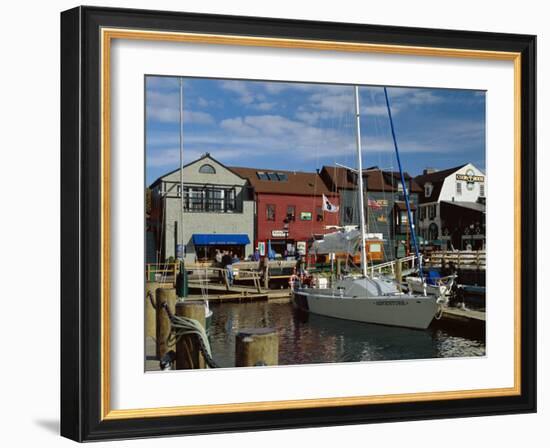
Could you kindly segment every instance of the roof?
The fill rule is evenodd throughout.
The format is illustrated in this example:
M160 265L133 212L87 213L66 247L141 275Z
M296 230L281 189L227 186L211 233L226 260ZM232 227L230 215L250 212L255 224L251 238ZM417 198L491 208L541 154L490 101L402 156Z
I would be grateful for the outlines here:
M239 174L234 171L229 167L220 162L212 156L207 152L199 158L188 163L181 168L184 169L194 164L204 160L208 159L218 164L224 168L231 172L237 176L243 178ZM156 179L148 188L152 188L158 184L164 178L181 170L179 167L175 169L164 174Z
M230 167L231 170L249 181L256 193L282 194L314 196L327 195L332 195L319 174L314 172L303 172L279 170L241 167ZM258 176L257 172L278 173L286 174L287 180L261 180Z
M467 165L468 164L463 164L458 166L451 168L434 172L429 174L425 174L415 177L415 181L421 188L424 193L424 185L429 182L432 184L433 188L431 195L427 198L423 192L420 196L420 202L430 202L437 201L439 197L444 181L447 177Z
M376 169L363 170L367 191L375 191L394 192L399 191L399 185L401 181L399 172ZM339 189L357 189L356 177L355 173L346 168L334 166L323 166L320 174L330 190L335 192ZM404 174L405 180L411 180L411 192L415 193L423 191L406 171Z
M485 213L486 209L486 205L482 203L476 202L454 201L441 201L442 204L446 204L450 205L469 209L480 212Z

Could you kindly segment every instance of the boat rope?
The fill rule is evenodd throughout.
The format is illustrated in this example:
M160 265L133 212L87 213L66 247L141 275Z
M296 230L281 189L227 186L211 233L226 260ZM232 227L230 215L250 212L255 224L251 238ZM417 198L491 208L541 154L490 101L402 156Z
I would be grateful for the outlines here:
M181 337L190 335L195 337L199 345L199 349L205 360L206 364L209 368L219 368L220 366L216 363L212 357L210 344L204 328L198 320L182 316L176 316L171 312L166 303L163 303L163 307L167 313L171 323L171 331L167 339L167 343L169 346L177 343L181 338Z
M436 320L440 320L442 318L443 314L443 308L444 308L442 304L440 303L438 303L438 308L434 317Z
M156 310L157 307L156 302L151 291L148 291L147 293L147 297L150 301L153 308L154 309Z

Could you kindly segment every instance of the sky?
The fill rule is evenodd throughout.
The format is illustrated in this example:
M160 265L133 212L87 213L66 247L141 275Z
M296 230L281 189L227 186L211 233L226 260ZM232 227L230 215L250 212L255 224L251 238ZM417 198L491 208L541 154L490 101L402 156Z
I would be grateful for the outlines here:
M325 165L340 164L356 168L356 133L353 85L341 85L196 78L183 78L183 141L184 163L192 162L207 152L224 165L313 172ZM422 173L425 168L445 169L470 162L485 172L485 91L401 87L388 87L388 93L403 170L414 176ZM179 167L179 106L180 98L179 77L146 76L146 181L148 185L161 176ZM383 86L360 86L361 145L363 168L377 166L382 169L398 170Z

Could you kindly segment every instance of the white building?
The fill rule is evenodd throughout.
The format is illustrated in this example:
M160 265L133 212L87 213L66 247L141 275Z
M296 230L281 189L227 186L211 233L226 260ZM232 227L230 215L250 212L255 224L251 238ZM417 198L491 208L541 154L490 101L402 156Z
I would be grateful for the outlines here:
M416 183L424 190L420 195L418 215L418 233L429 244L449 249L469 250L483 249L485 244L485 212L486 190L486 175L470 162L460 166L440 171L428 169L422 175L415 178Z

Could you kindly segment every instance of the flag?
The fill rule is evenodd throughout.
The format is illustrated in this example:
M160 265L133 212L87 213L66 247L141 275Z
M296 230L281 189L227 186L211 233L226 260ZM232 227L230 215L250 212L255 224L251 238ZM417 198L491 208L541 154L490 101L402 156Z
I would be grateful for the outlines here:
M375 209L379 209L378 210L382 208L380 204L376 201L372 199L368 198L368 207Z
M338 212L339 208L338 206L332 204L324 194L323 195L323 203L322 210L330 213L334 213Z

